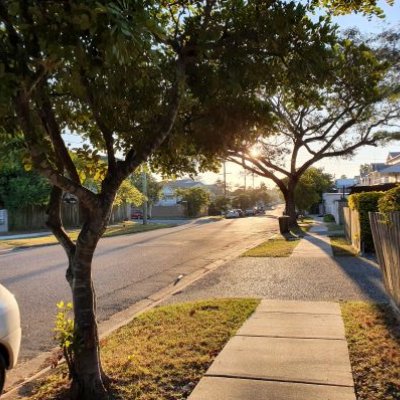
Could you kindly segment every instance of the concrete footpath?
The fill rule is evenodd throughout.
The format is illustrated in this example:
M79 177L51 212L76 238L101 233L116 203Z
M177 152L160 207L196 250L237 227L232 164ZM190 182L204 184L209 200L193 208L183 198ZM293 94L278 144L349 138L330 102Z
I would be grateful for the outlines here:
M316 302L263 300L255 312L228 343L215 360L190 396L188 400L355 400L354 386L342 319L339 304L334 302Z

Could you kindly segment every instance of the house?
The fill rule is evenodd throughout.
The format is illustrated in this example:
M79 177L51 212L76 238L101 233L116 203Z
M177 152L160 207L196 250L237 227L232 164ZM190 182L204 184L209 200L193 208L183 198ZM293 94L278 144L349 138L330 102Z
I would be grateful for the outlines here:
M215 185L207 185L201 182L190 179L181 179L183 180L168 181L162 182L162 194L159 201L152 207L152 218L174 217L176 218L185 216L185 207L180 202L180 198L176 194L176 189L184 189L200 187L210 192L211 198L215 197L216 190Z
M335 184L331 191L323 194L322 196L323 200L322 209L320 210L322 214L329 214L333 215L337 224L343 224L343 214L342 209L347 203L347 198L351 190L358 182L358 178L343 178L335 180Z
M181 179L183 180L170 181L166 181L162 183L162 194L159 201L154 206L175 206L179 203L180 199L176 194L176 189L185 189L197 187L201 187L207 189L209 185L206 185L201 182L195 181L191 179Z
M385 163L375 163L369 164L368 169L361 175L360 180L360 185L365 186L369 186L386 184L391 183L400 183L400 152L389 152Z

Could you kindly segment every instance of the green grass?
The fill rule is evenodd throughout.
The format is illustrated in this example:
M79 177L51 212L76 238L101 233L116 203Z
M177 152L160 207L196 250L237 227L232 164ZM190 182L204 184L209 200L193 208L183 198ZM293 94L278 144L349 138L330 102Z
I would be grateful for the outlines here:
M218 299L220 300L204 301L167 306L154 309L139 316L126 326L121 328L102 341L102 357L104 369L110 378L109 388L113 399L158 400L186 399L189 394L226 343L253 312L260 300L252 299ZM63 367L56 370L40 381L36 381L29 396L31 400L53 399L68 400L68 381Z
M343 225L339 225L335 223L326 223L327 229L328 227L328 232L334 234L344 234L344 227Z
M332 249L333 250L333 254L335 257L352 256L357 256L357 252L352 246L352 245L348 243L345 237L339 236L330 236L330 240Z
M284 236L280 235L275 236L255 247L246 251L246 252L241 255L243 257L286 257L290 256L297 245L299 244L300 240L313 225L313 220L310 219L305 221L300 222L298 228L291 228L291 240L287 240Z
M156 224L148 223L146 226L138 222L126 221L126 222L108 227L103 237L111 237L121 235L131 234L176 226L175 224ZM30 238L26 238L5 240L0 240L0 248L30 247L53 245L58 244L58 240L53 235ZM76 229L77 230L68 230L68 233L72 240L76 241L80 231Z
M277 238L272 238L261 244L249 250L242 254L243 257L287 257L291 255L294 249L300 241L299 239L289 241L282 237Z
M400 400L400 325L389 305L383 305L360 302L346 302L341 305L354 380L357 400Z

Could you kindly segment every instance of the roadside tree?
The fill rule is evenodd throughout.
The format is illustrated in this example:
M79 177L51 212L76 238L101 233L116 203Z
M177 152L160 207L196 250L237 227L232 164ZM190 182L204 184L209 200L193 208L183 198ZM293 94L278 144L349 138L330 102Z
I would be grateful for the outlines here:
M210 204L210 195L209 191L203 188L199 187L195 187L191 188L180 188L175 190L176 195L184 206L188 217L196 217L200 214L201 210Z
M302 175L314 164L329 157L347 157L353 155L356 150L363 146L375 146L398 135L400 108L398 82L393 79L392 70L393 65L377 58L375 51L363 44L356 44L347 38L334 47L330 62L330 72L323 79L305 84L298 83L283 85L276 91L270 94L264 91L261 95L269 111L271 122L259 135L255 142L239 143L228 151L228 160L236 163L248 170L273 181L283 193L286 205L285 213L290 217L290 225L296 225L295 190Z
M334 184L332 175L324 172L321 168L310 167L300 178L295 190L295 200L296 208L301 212L309 212L312 207L317 205L322 202L322 194L332 188Z

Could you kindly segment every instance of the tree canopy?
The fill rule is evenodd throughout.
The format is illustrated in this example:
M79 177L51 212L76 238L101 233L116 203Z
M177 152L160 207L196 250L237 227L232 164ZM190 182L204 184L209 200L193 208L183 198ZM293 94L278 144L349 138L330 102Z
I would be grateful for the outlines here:
M390 61L381 57L382 53L361 43L359 44L345 38L333 47L331 57L327 62L327 74L317 81L286 83L272 93L263 90L261 95L268 109L270 123L259 130L259 137L254 141L241 141L231 145L227 151L228 159L242 166L252 172L272 180L278 185L286 200L286 211L291 217L291 223L295 223L294 189L303 173L315 163L329 157L337 157L353 155L356 150L362 146L375 146L379 143L398 137L399 129L400 106L399 97L399 84L394 78L393 69L398 67Z

